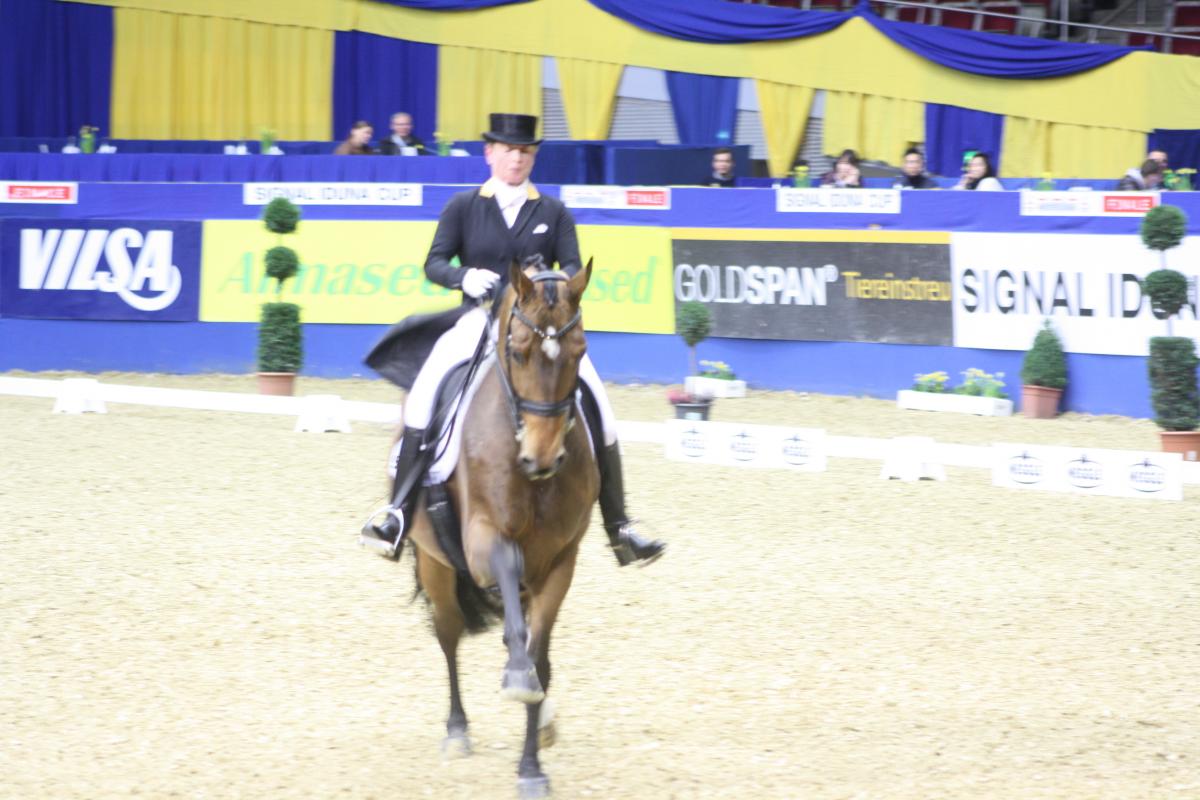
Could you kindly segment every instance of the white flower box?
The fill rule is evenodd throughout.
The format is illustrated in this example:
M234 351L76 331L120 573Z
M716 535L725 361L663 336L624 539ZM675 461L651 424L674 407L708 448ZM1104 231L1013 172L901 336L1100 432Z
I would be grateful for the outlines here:
M717 398L733 398L746 397L746 383L742 380L729 380L699 376L687 376L685 380L684 389L693 395Z
M897 404L899 408L932 411L948 411L986 416L1011 416L1013 412L1013 401L1008 399L941 393L923 392L912 390L900 390L897 395Z

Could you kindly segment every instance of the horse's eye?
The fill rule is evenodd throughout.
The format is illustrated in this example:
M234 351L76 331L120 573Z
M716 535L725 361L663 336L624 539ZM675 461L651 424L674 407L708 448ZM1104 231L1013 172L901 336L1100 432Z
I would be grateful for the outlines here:
M522 366L526 363L526 356L524 352L519 350L515 350L511 352L511 354L513 359L517 365Z

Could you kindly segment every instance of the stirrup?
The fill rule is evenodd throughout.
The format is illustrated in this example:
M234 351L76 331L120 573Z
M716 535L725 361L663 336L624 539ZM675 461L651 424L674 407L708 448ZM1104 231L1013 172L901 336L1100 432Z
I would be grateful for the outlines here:
M358 542L360 546L392 560L398 560L406 532L402 510L391 506L384 506L371 513L360 531ZM400 532L394 541L381 536L382 528L375 522L381 513L385 514L384 519L391 518L396 520Z
M633 520L628 520L619 525L616 532L610 535L610 541L609 546L613 551L620 567L627 566L631 564L635 564L640 567L645 567L659 559L665 551L666 543L656 540L642 540L635 532L633 526Z

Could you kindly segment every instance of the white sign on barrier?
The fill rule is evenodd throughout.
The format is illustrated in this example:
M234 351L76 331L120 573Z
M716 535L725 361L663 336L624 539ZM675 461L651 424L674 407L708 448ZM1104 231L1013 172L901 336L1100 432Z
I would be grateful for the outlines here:
M584 185L563 185L560 189L560 200L570 208L637 210L671 210L671 189L666 187L627 187Z
M1005 443L993 445L992 484L1003 487L1180 501L1182 497L1182 455L1174 453L1095 449Z
M1144 216L1146 212L1160 204L1160 195L1156 192L1056 191L1039 191L1023 190L1020 194L1020 212L1022 216Z
M818 472L827 469L827 450L824 430L814 429L684 420L677 419L666 422L665 454L668 459L760 468L777 468Z
M284 197L299 205L339 205L420 206L423 202L423 186L416 183L354 183L348 182L328 183L306 182L272 183L251 182L243 184L243 204L248 205L265 205L277 197Z
M776 193L776 212L814 212L899 214L901 210L901 194L900 190L884 189L799 188L777 188Z

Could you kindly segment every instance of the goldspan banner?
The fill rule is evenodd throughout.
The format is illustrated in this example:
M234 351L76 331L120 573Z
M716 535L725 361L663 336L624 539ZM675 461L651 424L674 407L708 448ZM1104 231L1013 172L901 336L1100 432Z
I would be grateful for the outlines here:
M889 231L812 231L721 229L675 229L673 242L675 302L700 301L712 311L712 332L714 336L782 340L850 341L948 345L953 341L949 233Z
M426 281L423 266L437 224L430 222L339 221L302 221L295 233L281 237L266 230L260 221L209 221L204 223L201 268L200 320L216 322L257 322L262 303L275 300L275 281L266 277L263 256L268 249L282 243L297 251L301 265L299 275L285 283L281 299L300 304L305 323L390 324L406 316L453 307L461 301L461 295ZM578 226L582 258L594 258L593 276L584 300L585 325L590 330L647 333L674 333L674 308L671 284L671 243L668 229L619 226Z

